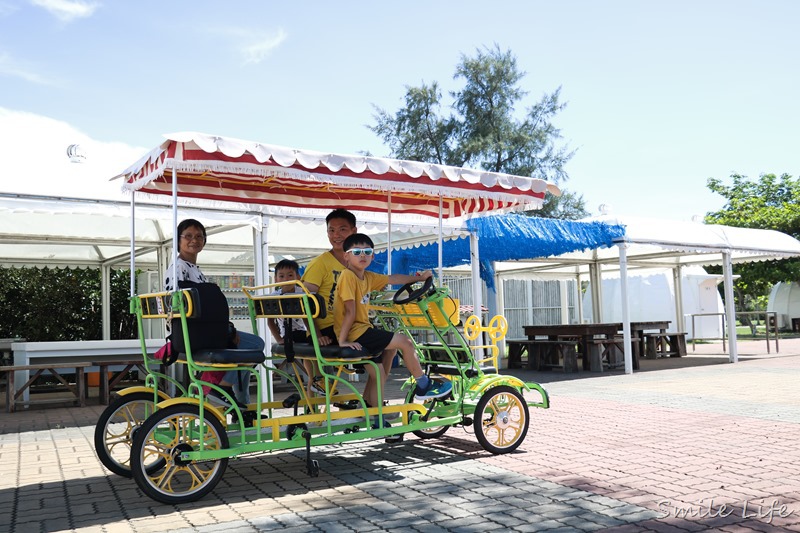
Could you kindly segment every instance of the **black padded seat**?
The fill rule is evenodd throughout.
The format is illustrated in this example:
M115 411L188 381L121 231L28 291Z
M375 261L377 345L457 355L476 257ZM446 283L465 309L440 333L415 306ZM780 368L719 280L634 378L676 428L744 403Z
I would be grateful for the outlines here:
M320 353L324 359L363 360L372 358L369 354L362 350L358 350L348 347L341 347L337 345L329 345L325 346L320 346ZM316 357L316 353L314 349L314 345L310 343L293 343L294 352L296 356L305 357ZM278 356L286 356L285 346L281 344L273 344L272 349L272 354Z
M204 364L239 364L243 365L260 364L267 360L263 351L248 349L203 349L192 353L193 359L195 363ZM184 353L179 358L185 359Z

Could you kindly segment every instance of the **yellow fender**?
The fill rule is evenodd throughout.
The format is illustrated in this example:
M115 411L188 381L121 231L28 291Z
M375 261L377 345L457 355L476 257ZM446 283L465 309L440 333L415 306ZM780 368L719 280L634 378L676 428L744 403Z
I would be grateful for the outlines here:
M198 398L188 397L181 397L177 398L170 398L157 404L157 408L161 409L175 405L182 404L186 404L200 406L200 402ZM223 412L208 402L204 402L204 410L211 413L221 422L223 426L227 426L227 420Z
M501 385L508 385L521 391L534 391L539 393L541 397L541 402L528 401L527 404L532 407L549 408L549 396L545 389L539 384L531 382L525 382L515 376L503 375L486 375L484 378L472 384L469 390L477 395L481 395L488 389L494 386Z
M119 396L123 396L135 393L144 392L152 394L154 391L152 388L143 386L132 386L119 391L116 394ZM157 393L161 401L170 399L170 396L164 392L158 389Z

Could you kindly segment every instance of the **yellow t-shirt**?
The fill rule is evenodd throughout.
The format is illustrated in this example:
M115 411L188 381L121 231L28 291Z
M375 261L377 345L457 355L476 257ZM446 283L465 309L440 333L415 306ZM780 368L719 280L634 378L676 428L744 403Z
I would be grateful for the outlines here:
M327 304L327 312L325 318L315 320L315 325L318 330L334 325L334 295L338 279L341 273L347 268L341 263L329 252L325 252L312 260L307 267L302 276L302 281L319 286L318 293Z
M388 283L388 276L367 271L363 280L359 279L353 271L345 270L339 278L335 295L334 308L334 315L335 319L334 328L338 338L345 312L344 302L354 300L356 313L354 322L349 331L347 340L352 343L371 327L368 311L369 296L372 291L383 289Z

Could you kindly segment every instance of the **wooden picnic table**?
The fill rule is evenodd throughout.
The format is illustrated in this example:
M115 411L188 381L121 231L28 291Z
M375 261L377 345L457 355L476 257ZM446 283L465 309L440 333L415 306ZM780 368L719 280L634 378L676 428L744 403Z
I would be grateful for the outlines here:
M524 331L529 340L534 341L538 338L545 337L550 341L556 341L560 338L570 337L574 337L580 346L580 350L583 355L583 366L584 370L589 370L589 355L592 341L598 337L605 339L612 339L622 327L622 323L588 323L586 324L535 325L524 326Z

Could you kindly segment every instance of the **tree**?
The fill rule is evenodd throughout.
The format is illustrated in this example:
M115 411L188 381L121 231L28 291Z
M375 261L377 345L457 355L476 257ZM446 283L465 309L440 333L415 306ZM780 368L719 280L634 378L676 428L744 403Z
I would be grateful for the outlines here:
M800 181L785 173L778 177L774 174L762 174L758 180L749 180L745 175L731 174L732 186L724 185L721 180L714 178L708 179L707 185L710 190L726 198L726 204L719 211L708 213L705 219L707 223L722 224L733 226L762 229L774 229L791 235L796 238L800 237ZM775 283L797 281L800 277L800 259L787 259L785 260L747 263L737 266L737 273L741 276L735 284L739 310L764 310L766 306L770 290Z
M406 87L405 105L393 115L375 106L375 125L370 127L390 148L392 157L534 177L560 184L569 178L564 167L574 153L558 143L562 135L551 120L567 105L559 101L560 88L529 107L520 120L516 115L516 108L527 94L519 85L525 73L519 70L516 59L510 51L503 52L496 46L492 49L478 50L474 59L462 55L453 79L464 80L462 89L449 93L453 100L448 115L443 114L442 92L437 82L416 87ZM582 196L566 192L560 197L548 197L542 210L534 212L540 216L579 218L587 216Z

